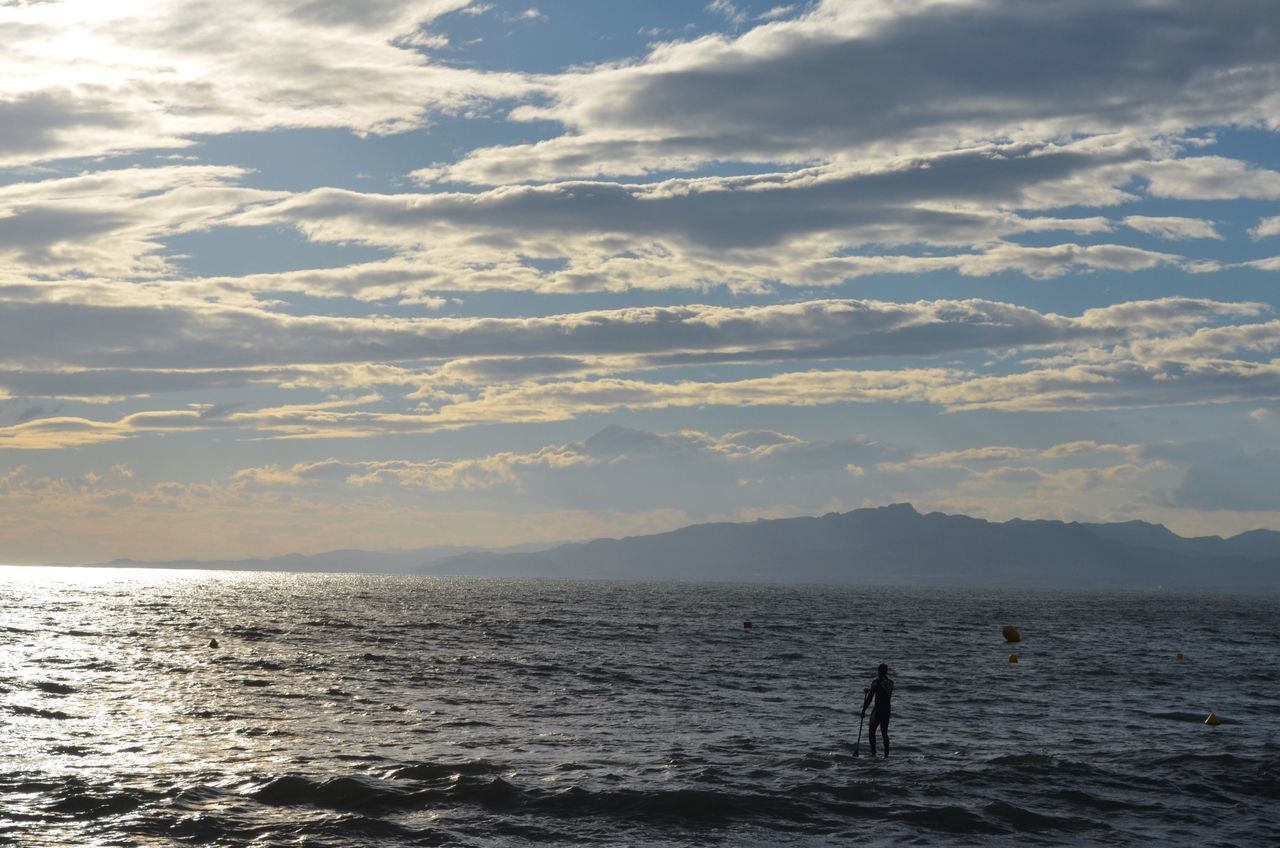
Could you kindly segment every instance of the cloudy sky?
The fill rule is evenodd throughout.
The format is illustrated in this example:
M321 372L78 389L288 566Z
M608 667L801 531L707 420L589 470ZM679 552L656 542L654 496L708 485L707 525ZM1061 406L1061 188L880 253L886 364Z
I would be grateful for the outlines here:
M0 0L0 562L71 562L564 540L662 530L698 521L812 514L899 501L978 516L1160 521L1187 535L1280 526L1280 11L1272 0L645 0L363 0L222 0L214 17L196 0Z

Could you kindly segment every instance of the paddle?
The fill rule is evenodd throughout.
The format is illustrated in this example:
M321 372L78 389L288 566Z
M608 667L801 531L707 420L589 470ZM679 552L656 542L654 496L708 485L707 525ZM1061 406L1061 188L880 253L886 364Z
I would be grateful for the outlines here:
M860 743L864 720L865 722L865 708L864 708L861 715L858 736L855 746L855 750L853 755L855 758L860 757Z

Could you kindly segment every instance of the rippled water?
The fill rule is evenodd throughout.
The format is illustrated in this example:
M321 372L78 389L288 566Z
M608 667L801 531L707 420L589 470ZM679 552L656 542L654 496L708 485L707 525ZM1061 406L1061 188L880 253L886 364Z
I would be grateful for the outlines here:
M1086 844L1273 845L1280 842L1280 600L1274 598L532 581L69 569L0 569L0 725L0 840L24 846L183 844L349 846L587 844L737 845L906 844ZM854 757L861 691L882 659L894 667L893 758ZM1003 623L1022 629L1016 665L999 633ZM1224 720L1216 729L1202 724L1211 709Z

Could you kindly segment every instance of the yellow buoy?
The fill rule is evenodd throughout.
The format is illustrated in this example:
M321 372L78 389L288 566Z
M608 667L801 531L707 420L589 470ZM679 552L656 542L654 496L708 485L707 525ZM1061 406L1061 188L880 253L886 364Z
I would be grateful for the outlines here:
M1175 656L1176 660L1179 661L1184 661L1184 654L1181 652L1177 652Z
M1018 663L1018 658L1017 654L1010 654L1008 660L1011 663Z
M1013 643L1020 642L1021 638L1020 634L1017 628L1010 626L1005 626L1002 630L1002 635L1007 642Z
M1211 712L1205 720L1204 724L1211 726L1216 726L1221 724L1221 720L1215 715L1217 713Z

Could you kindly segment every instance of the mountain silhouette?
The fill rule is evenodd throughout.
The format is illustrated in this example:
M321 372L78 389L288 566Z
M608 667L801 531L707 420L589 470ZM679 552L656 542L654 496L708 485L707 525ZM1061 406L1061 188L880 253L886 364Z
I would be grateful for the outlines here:
M442 546L398 551L341 550L311 555L293 554L263 559L144 562L120 559L106 565L128 567L317 572L346 572L602 579L838 583L1039 588L1143 588L1233 590L1280 590L1280 531L1256 530L1229 537L1181 537L1161 525L1144 522L1088 523L1017 519L1001 522L935 512L924 515L906 503L821 516L692 525L666 533L547 546L530 544L497 550Z
M1218 537L1182 538L1160 525L1137 522L1102 524L1016 519L1001 523L959 515L921 514L908 503L821 516L694 525L665 533L564 545L543 551L523 553L472 552L439 560L420 569L422 573L538 577L894 584L907 585L1097 588L1164 588L1211 589L1280 588L1280 532L1256 531L1228 539Z

